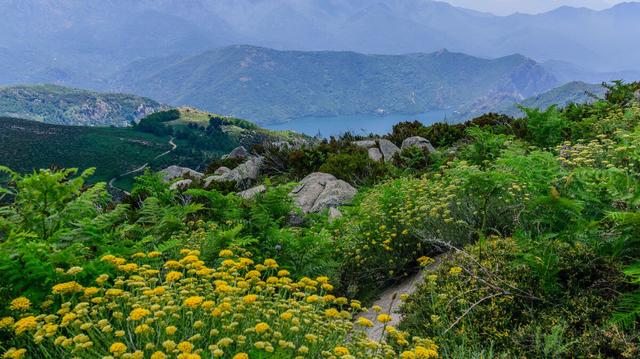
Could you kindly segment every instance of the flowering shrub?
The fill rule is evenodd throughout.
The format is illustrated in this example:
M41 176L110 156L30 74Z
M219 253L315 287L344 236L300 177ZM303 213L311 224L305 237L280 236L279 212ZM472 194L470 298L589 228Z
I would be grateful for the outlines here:
M8 342L1 343L0 347L9 348L4 354L4 358L19 358L26 354L32 357L123 358L262 358L267 357L294 358L396 358L436 358L436 345L429 340L409 337L404 333L389 327L387 344L367 339L363 332L354 331L353 314L361 310L360 302L329 294L333 288L327 277L291 279L288 271L280 269L276 261L269 259L257 264L247 256L237 256L230 250L220 251L219 267L209 269L200 258L198 251L184 249L181 258L164 260L159 252L135 253L128 262L125 258L109 255L103 256L101 260L114 266L119 274L113 279L104 274L96 278L94 286L86 287L73 281L58 284L52 287L52 299L39 310L32 309L28 298L16 298L10 305L14 315L0 320L0 330L8 334ZM355 326L368 326L372 324L359 321Z

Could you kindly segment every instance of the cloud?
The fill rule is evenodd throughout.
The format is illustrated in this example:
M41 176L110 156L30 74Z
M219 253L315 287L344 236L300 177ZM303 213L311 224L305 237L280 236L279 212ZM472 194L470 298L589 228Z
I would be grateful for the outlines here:
M561 6L587 7L594 9L604 9L626 0L443 0L454 5L476 10L490 12L500 15L507 15L515 12L530 13L538 13L551 10Z

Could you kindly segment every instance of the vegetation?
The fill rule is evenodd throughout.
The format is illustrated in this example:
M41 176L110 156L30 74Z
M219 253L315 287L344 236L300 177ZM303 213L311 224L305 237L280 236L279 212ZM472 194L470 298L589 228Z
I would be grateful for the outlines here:
M526 119L488 115L465 124L422 127L414 123L398 124L389 138L397 142L407 135L423 134L440 145L435 155L408 149L397 155L393 164L369 163L350 135L310 145L257 146L255 150L266 157L265 192L252 199L205 189L170 190L157 174L148 171L137 179L130 195L119 204L111 201L104 184L85 185L92 171L44 170L21 175L3 167L6 179L0 193L0 303L0 347L7 357L122 357L237 358L480 358L549 357L636 358L640 349L639 231L640 187L640 104L635 96L639 84L614 83L603 101L544 110L525 109ZM319 169L329 170L360 187L353 205L340 208L344 216L329 220L325 214L311 214L293 223L292 217L301 216L288 195L300 175ZM357 315L378 293L421 269L424 280L415 293L400 296L404 318L398 326L390 324L391 316L381 312L376 318L383 330L375 337L363 331L375 324Z
M0 116L22 118L51 124L85 126L110 126L125 127L154 112L166 109L166 107L152 100L134 95L103 93L51 85L30 85L23 86L0 87Z

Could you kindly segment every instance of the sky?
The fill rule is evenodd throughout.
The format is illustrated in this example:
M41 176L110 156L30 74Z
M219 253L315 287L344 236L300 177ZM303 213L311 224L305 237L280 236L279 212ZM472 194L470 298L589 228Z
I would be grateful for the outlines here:
M618 3L625 2L625 0L443 0L454 5L476 10L494 13L500 15L507 15L515 12L530 13L538 13L548 11L564 5L579 7L586 7L598 10L608 8Z

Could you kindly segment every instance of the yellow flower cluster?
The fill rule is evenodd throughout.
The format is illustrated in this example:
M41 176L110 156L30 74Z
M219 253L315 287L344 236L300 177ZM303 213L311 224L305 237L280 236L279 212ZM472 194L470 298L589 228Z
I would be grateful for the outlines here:
M271 356L293 358L391 358L395 357L422 358L422 348L435 348L432 342L415 338L411 343L406 339L408 334L398 331L389 331L389 344L369 340L364 333L353 328L373 326L369 320L361 319L353 323L353 315L360 307L360 303L329 294L327 277L292 279L287 271L278 269L278 263L270 258L258 264L249 257L239 257L229 250L220 252L219 267L209 267L200 259L198 250L181 250L181 258L161 262L160 255L136 254L129 260L111 255L104 256L102 260L113 265L121 273L112 279L105 275L98 276L95 287L84 287L75 281L55 285L51 292L61 300L59 308L38 314L3 318L0 322L0 331L11 331L5 337L18 341L24 349L16 349L17 342L0 343L2 347L12 348L4 353L5 358L20 358L28 353L35 357L191 359L204 358L242 358ZM26 298L18 298L11 303L17 308L28 308Z

